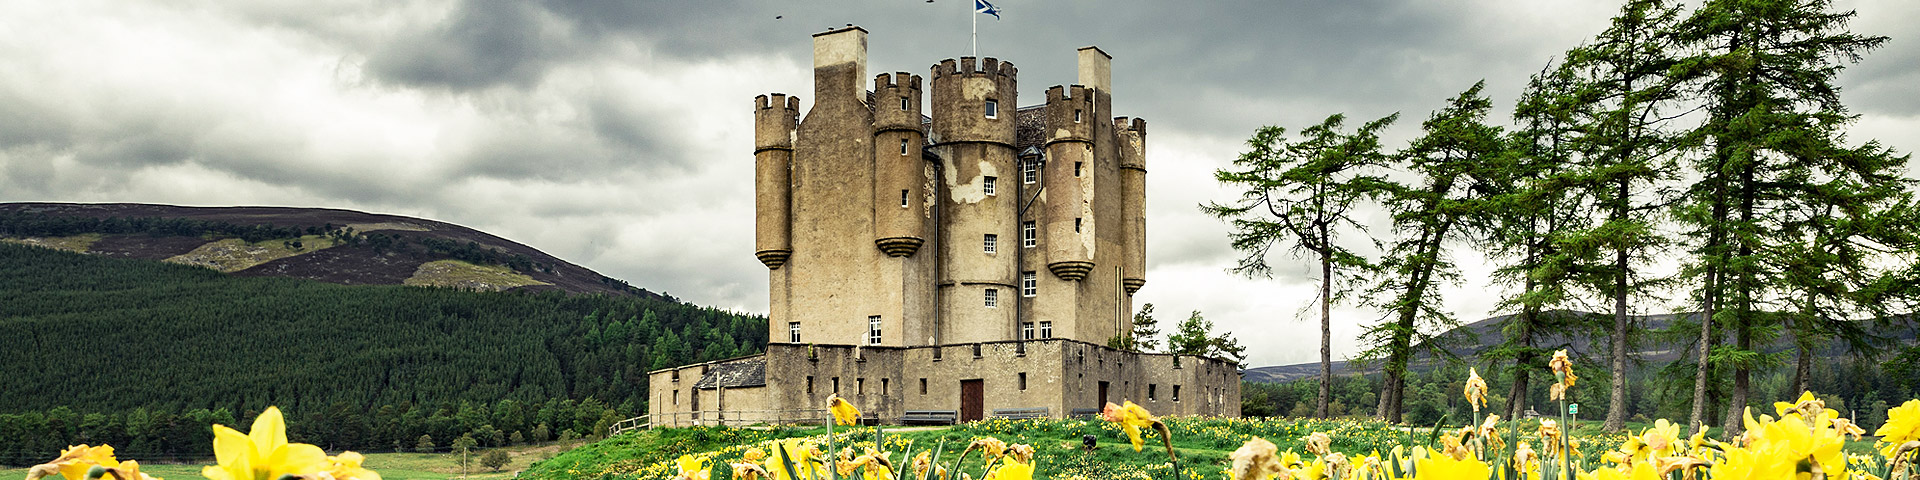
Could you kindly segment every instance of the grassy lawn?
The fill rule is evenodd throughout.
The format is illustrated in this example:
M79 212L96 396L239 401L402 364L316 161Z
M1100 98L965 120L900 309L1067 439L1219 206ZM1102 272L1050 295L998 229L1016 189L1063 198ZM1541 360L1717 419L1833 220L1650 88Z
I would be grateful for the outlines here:
M367 453L364 466L381 473L383 478L391 480L434 480L462 478L456 455L448 453ZM479 465L479 456L485 450L476 450L472 457L472 466L466 478L480 480L513 478L516 472L526 469L531 464L580 446L580 442L562 444L558 443L534 446L505 447L511 458L510 464L497 473ZM204 478L199 474L204 464L149 464L142 461L142 472L165 479L186 480ZM27 468L0 468L0 479L25 479Z

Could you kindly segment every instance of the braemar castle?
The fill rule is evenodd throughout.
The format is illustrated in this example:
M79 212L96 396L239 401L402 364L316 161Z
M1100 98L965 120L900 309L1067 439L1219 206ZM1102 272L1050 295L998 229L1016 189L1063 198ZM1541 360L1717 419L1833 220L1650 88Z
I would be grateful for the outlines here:
M1240 383L1235 364L1213 358L1127 352L1106 347L1110 339L1130 333L1134 293L1145 285L1145 121L1112 116L1109 55L1094 46L1078 50L1078 84L1047 88L1044 104L1017 108L1018 76L1013 63L967 57L933 64L929 79L903 72L867 77L865 29L851 26L814 35L814 102L803 118L799 98L775 93L754 98L757 258L769 269L770 337L764 354L650 372L650 413L653 425L744 424L793 420L824 407L827 395L837 393L883 424L951 415L965 421L1000 415L1061 417L1096 412L1104 403L1132 400L1159 414L1239 415Z

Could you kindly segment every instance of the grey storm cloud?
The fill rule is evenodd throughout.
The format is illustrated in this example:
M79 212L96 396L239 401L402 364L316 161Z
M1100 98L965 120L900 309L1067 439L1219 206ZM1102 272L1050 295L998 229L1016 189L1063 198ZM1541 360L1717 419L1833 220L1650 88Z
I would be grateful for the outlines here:
M756 93L783 92L809 96L810 34L850 23L869 29L869 74L901 70L922 75L939 60L968 54L969 0L727 1L548 0L544 1L136 2L77 0L70 2L9 2L0 12L0 151L0 200L283 205L350 208L434 218L486 229L639 285L709 306L765 311L765 269L752 258L751 122L745 105ZM1223 326L1255 332L1302 312L1315 274L1276 248L1274 280L1247 280L1225 273L1239 256L1226 244L1226 227L1195 207L1235 195L1212 181L1212 170L1227 166L1260 125L1305 126L1338 112L1357 122L1399 112L1403 117L1386 138L1391 149L1416 133L1420 119L1475 82L1485 80L1494 103L1508 110L1531 72L1603 28L1617 1L1447 0L1236 0L1215 2L1000 0L1002 19L979 18L979 53L1019 65L1023 104L1038 103L1046 86L1075 82L1074 49L1096 44L1112 55L1116 114L1149 119L1149 282L1136 301L1156 303L1165 316L1198 309ZM1841 76L1846 101L1880 140L1905 153L1920 146L1910 133L1920 126L1920 44L1901 35L1920 12L1920 5L1902 0L1850 0L1835 6L1861 10L1855 31L1896 37ZM1462 254L1468 285L1450 295L1449 307L1467 318L1491 310L1484 261ZM1255 364L1305 361L1318 349L1266 338L1249 338ZM1336 310L1351 324L1374 320L1377 312Z

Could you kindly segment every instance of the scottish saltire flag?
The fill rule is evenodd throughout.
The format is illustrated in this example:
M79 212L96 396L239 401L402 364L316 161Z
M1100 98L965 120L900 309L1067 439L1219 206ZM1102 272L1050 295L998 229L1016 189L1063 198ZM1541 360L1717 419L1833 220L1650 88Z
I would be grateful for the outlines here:
M992 15L996 17L996 19L1000 19L1000 9L985 0L975 0L976 7L976 13L982 13Z

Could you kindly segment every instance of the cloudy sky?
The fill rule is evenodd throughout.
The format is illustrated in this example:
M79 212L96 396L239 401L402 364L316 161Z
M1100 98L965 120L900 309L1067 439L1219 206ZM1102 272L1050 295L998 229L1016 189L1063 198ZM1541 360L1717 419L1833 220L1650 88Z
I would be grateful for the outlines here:
M969 8L958 0L548 1L0 0L0 201L146 202L191 205L268 205L333 207L425 217L488 230L619 278L700 304L757 312L766 311L765 269L753 258L750 99L768 91L810 94L810 34L851 22L869 29L870 70L924 73L938 60L967 54ZM1253 366L1312 361L1318 349L1301 318L1314 289L1307 263L1284 259L1277 279L1248 280L1224 272L1235 260L1220 223L1197 212L1196 204L1234 196L1211 181L1211 172L1228 164L1258 125L1304 126L1335 112L1366 120L1401 111L1404 119L1388 138L1396 149L1441 101L1483 78L1503 118L1530 72L1602 29L1616 2L1560 0L1256 0L1205 2L999 0L1004 19L981 21L979 51L1019 65L1024 104L1038 103L1047 85L1074 83L1074 49L1095 44L1112 54L1116 113L1149 119L1149 282L1135 301L1155 303L1164 324L1198 310L1248 343ZM1836 6L1859 11L1853 30L1894 38L1841 77L1846 101L1861 117L1852 138L1876 138L1906 153L1920 149L1920 38L1904 35L1920 17L1920 1L1842 0ZM1486 316L1499 296L1473 253L1459 251L1467 283L1448 290L1447 308L1466 320ZM1376 312L1337 310L1336 358L1355 352L1351 338Z

